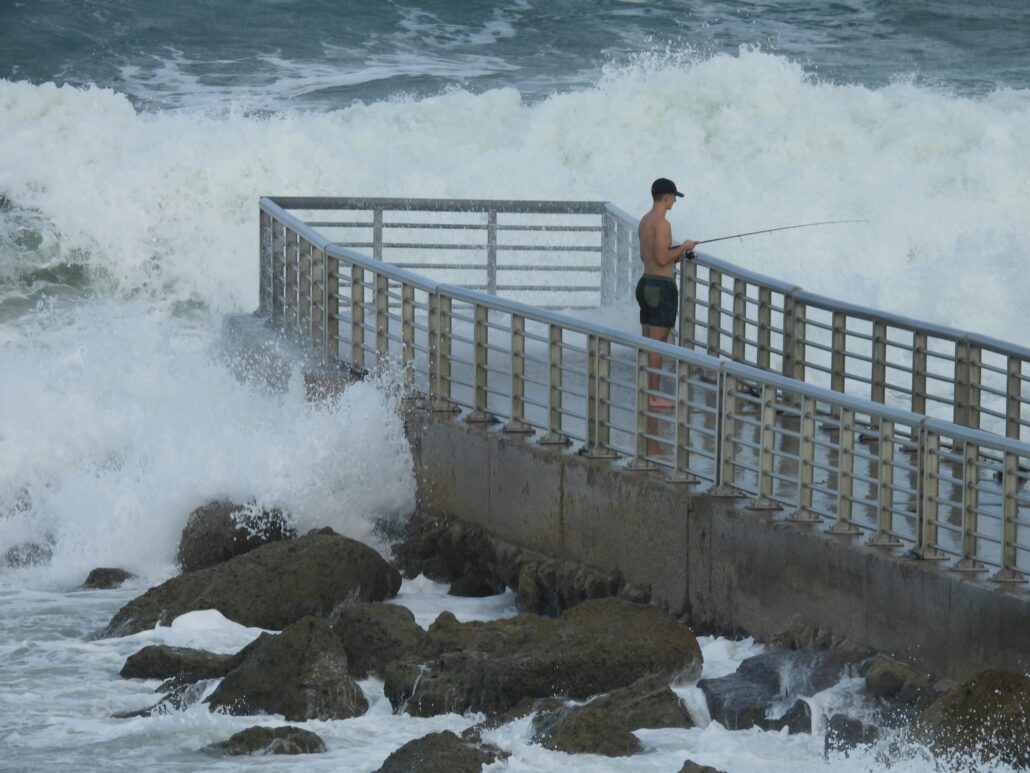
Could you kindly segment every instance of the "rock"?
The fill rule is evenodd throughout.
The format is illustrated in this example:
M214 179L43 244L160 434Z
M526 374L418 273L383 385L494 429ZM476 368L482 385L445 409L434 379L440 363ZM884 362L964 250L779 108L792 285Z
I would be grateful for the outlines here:
M214 501L196 509L190 514L181 535L177 556L177 561L184 572L191 572L211 566L247 552L265 543L296 538L296 531L280 510L262 510L253 505L240 505L232 502Z
M534 739L547 748L572 754L581 753L598 754L611 757L632 755L643 750L641 743L630 731L609 712L601 708L589 705L565 710L559 710L537 715L533 720Z
M211 680L203 680L195 682L191 682L175 678L159 686L158 691L166 694L158 702L143 709L127 712L114 713L112 717L118 719L168 714L174 711L181 711L198 702L210 685Z
M508 755L493 747L476 745L465 742L452 732L444 731L430 734L407 743L388 756L377 773L480 773L482 767Z
M94 568L89 574L82 587L93 589L112 589L120 586L127 580L134 576L125 570L118 568Z
M678 773L724 773L714 767L701 765L690 760L686 760Z
M789 699L815 694L836 684L863 655L852 650L772 650L742 661L735 673L715 679L701 680L697 685L705 693L711 718L731 730L746 729L753 726L766 727L766 715L771 706L785 697Z
M287 721L343 719L363 715L369 706L358 685L348 675L346 654L341 643L325 621L319 618L307 617L291 625L277 635L264 633L240 652L240 662L222 681L206 701L212 709L238 715L262 713L283 715Z
M879 730L874 726L865 724L860 720L848 717L842 714L835 714L828 720L824 741L824 753L827 757L832 753L842 753L846 756L859 745L869 745L875 743L879 737Z
M220 564L173 578L131 601L115 614L102 635L107 636L127 635L168 623L176 617L190 611L215 608L232 621L248 626L279 630L307 615L328 617L337 606L362 601L378 601L395 595L400 585L400 575L375 550L361 543L341 536L326 528L313 531L295 540L270 543Z
M987 671L947 692L921 713L911 728L911 738L926 745L936 756L966 769L995 758L1016 768L1030 768L1030 678L1022 674L994 670Z
M8 568L22 568L47 564L52 559L52 549L50 545L33 542L25 542L13 546L6 551L0 559L0 566Z
M149 645L128 657L119 675L125 678L154 679L166 679L187 674L191 677L187 681L195 681L225 676L238 660L237 656L216 654L197 649L174 647L166 645Z
M293 726L271 727L255 726L234 734L228 740L205 747L204 751L229 755L307 754L312 753L323 753L327 750L324 742L317 734Z
M864 676L868 690L876 697L892 703L902 703L917 707L921 710L929 706L938 697L934 678L907 665L893 660L883 655L876 655L864 667Z
M650 590L628 585L616 574L603 573L572 562L561 562L509 545L486 534L480 529L457 522L417 512L406 524L402 539L393 543L394 561L407 578L422 574L436 581L451 583L451 595L478 596L499 594L509 587L516 589L516 605L519 610L552 617L586 600L614 596L638 603L648 603Z
M799 699L794 704L785 714L778 719L765 721L759 725L767 730L779 731L786 728L789 734L812 733L812 719L811 708L807 702Z
M374 603L363 603L340 608L331 619L332 628L339 638L347 655L350 674L356 678L364 678L370 674L382 677L389 664L417 649L426 636L426 632L415 622L414 616L409 609L392 604Z
M670 688L667 679L654 676L647 676L624 688L617 689L590 702L589 706L605 710L617 718L629 731L645 728L689 728L694 726L689 713L678 697Z
M387 667L384 689L394 708L424 717L447 712L479 711L491 715L507 711L524 698L541 698L558 695L578 700L629 685L644 676L657 675L668 681L678 677L696 680L702 665L700 649L692 634L667 613L653 606L637 605L616 599L591 600L564 612L556 621L525 614L510 619L460 624L449 612L440 615L417 652Z

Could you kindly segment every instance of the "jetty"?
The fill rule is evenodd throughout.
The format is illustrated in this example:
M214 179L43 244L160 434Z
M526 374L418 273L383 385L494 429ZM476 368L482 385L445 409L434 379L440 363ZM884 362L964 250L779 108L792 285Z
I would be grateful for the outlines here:
M421 508L473 525L506 544L616 575L647 591L651 600L703 628L771 637L794 625L905 659L929 671L961 680L988 668L1030 670L1030 350L998 340L834 300L703 254L680 265L681 308L675 343L661 344L625 328L638 271L637 220L608 202L269 197L259 203L259 320L318 361L362 375L393 367L402 374Z

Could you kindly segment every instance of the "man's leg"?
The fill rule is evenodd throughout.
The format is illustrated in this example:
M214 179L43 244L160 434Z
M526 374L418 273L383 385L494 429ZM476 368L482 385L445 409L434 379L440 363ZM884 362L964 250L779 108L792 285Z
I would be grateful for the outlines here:
M650 372L648 382L651 392L657 392L660 388L661 375L660 370L664 359L659 355L652 353L649 357ZM667 343L672 328L653 326L649 328L649 334L645 333L646 337L662 342ZM649 407L653 409L669 409L674 407L674 402L666 398L651 394L649 398Z

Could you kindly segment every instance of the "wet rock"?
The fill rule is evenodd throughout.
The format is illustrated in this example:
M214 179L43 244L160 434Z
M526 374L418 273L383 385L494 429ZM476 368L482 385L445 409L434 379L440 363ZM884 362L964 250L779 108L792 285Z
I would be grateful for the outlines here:
M168 623L180 614L201 609L216 609L228 618L243 625L271 629L281 629L307 615L327 617L340 605L364 601L379 601L396 595L400 585L400 575L375 550L361 543L341 536L326 528L313 531L295 540L270 543L214 566L181 575L153 588L127 604L114 615L104 632L105 636L127 635Z
M127 580L134 576L125 570L118 568L94 568L89 574L82 587L93 589L110 589L119 587Z
M874 726L842 714L835 714L828 720L824 740L824 754L828 756L832 753L842 753L846 756L860 745L869 745L875 743L879 738L879 730Z
M217 564L247 552L266 543L295 538L297 533L284 514L278 510L263 510L251 505L241 505L231 502L213 501L198 508L191 513L181 535L177 556L177 561L184 572L191 572Z
M51 545L32 542L25 542L13 546L6 551L0 559L0 566L8 568L23 568L44 565L50 562L52 555L52 549Z
M554 620L523 614L511 619L460 624L451 613L440 614L417 653L387 667L384 690L394 708L424 717L447 712L479 711L491 715L507 711L524 698L541 698L560 695L579 700L629 685L644 676L655 675L669 681L677 677L696 679L702 664L701 652L692 634L664 611L652 606L637 605L616 599L587 601Z
M410 578L422 574L436 581L451 583L451 595L478 596L499 594L509 587L516 590L516 605L519 610L552 617L587 600L614 596L638 603L647 603L650 598L649 589L628 585L616 574L602 572L571 562L562 562L512 546L487 535L480 529L444 518L418 513L407 522L402 538L393 544L395 562L405 576Z
M386 759L377 773L480 773L483 767L507 755L494 747L467 743L450 731L444 731L427 735L403 745Z
M221 710L234 715L247 715L259 713L280 714L288 721L343 719L363 715L369 706L358 685L349 677L346 654L341 643L325 621L319 618L307 617L289 626L280 635L263 634L240 652L240 662L222 681L206 701L213 710Z
M994 670L985 672L947 692L921 713L911 728L911 738L925 745L947 765L965 768L996 758L1013 767L1030 768L1030 678L1022 674Z
M158 691L165 695L156 703L139 710L115 713L112 717L118 719L138 717L149 717L155 715L164 715L177 711L181 711L198 702L213 680L204 680L192 682L177 678L173 678L159 687Z
M733 730L767 726L766 715L771 706L785 698L794 698L811 695L832 686L851 671L853 665L862 658L862 653L849 650L774 650L749 658L742 662L735 673L720 678L700 681L697 685L705 694L712 719Z
M864 665L863 672L867 688L872 695L887 702L907 704L921 710L927 708L938 696L935 679L930 675L882 655L877 655Z
M346 651L350 673L356 678L364 678L370 674L382 677L389 664L415 651L425 638L427 633L415 622L414 616L409 609L392 604L374 603L364 603L340 608L332 617L331 624Z
M794 704L783 716L774 720L766 720L759 725L768 730L779 731L786 728L789 734L812 733L812 719L811 708L807 702L799 699Z
M238 656L217 654L197 649L176 647L165 645L149 645L128 657L120 673L123 678L156 679L167 679L188 674L192 677L185 681L193 681L221 677L230 671Z
M581 753L598 754L611 757L628 756L644 750L642 744L630 731L609 712L600 707L588 706L557 710L537 715L533 720L534 739L546 748L572 754Z
M208 752L235 756L242 755L296 754L324 753L327 749L322 739L314 733L300 728L290 726L274 727L255 726L234 734L225 741L213 744L203 749Z
M678 773L724 773L714 767L701 765L690 760L686 760Z

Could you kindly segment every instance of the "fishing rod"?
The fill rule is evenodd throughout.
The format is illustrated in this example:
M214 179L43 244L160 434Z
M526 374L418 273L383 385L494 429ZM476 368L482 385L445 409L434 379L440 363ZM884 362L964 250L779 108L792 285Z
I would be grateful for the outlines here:
M859 219L843 220L825 221L780 227L749 232L709 239L697 241L698 245L754 235L769 233L786 230L834 224L855 223L865 223L869 220Z

